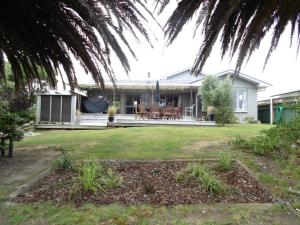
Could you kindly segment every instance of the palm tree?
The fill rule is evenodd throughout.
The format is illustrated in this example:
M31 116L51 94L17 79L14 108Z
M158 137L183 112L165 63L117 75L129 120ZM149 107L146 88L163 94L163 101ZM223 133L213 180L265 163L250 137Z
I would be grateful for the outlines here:
M74 69L70 55L74 55L87 72L91 73L93 78L97 84L104 86L103 74L108 74L109 78L114 80L114 75L111 63L111 59L112 51L117 56L127 73L130 69L128 59L125 54L124 47L135 57L134 53L124 36L123 29L131 32L136 39L141 36L145 37L149 42L148 34L142 23L146 19L141 12L142 7L146 10L142 0L33 0L11 0L0 3L0 80L5 81L5 63L6 59L10 63L16 88L21 88L31 84L32 80L41 80L41 77L46 77L49 84L54 88L56 84L56 75L61 74L60 67L64 70L67 76L68 82L72 88L76 87L77 83Z
M277 46L281 36L288 24L291 24L291 44L294 35L298 40L298 50L300 45L300 1L290 0L192 0L178 0L178 5L168 20L165 26L167 39L169 45L173 42L181 31L185 24L187 23L195 16L197 17L195 29L197 31L202 24L203 29L204 39L194 63L193 72L197 74L201 71L205 63L211 52L213 46L217 40L219 35L221 36L222 58L229 50L231 58L236 52L238 55L236 66L236 72L239 72L244 60L252 55L253 51L259 47L262 40L268 32L273 31L271 44L265 62L266 64L271 54ZM157 0L160 7L159 12L162 12L171 0Z

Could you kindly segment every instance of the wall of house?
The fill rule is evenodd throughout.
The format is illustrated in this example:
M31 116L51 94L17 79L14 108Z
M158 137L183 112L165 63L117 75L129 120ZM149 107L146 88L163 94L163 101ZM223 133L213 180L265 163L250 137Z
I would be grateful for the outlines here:
M235 94L237 89L246 89L247 91L247 110L244 112L236 112L235 110L235 116L241 120L241 121L244 120L245 117L253 117L256 121L257 119L258 110L257 101L257 86L254 84L238 78L234 78L233 83L233 90Z

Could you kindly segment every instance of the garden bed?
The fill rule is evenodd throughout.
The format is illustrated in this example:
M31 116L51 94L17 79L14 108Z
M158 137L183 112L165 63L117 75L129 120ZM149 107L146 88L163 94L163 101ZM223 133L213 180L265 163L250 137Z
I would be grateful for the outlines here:
M31 190L16 197L15 202L38 202L51 201L59 203L73 202L77 204L88 203L94 203L100 205L114 203L119 203L127 205L136 204L171 205L186 204L209 203L242 203L255 202L266 203L274 200L270 193L239 164L235 163L229 171L224 172L217 169L214 162L203 162L206 166L210 168L219 180L226 185L226 191L216 194L206 190L198 179L189 179L188 181L180 182L175 178L178 172L184 170L190 162L186 161L168 161L166 162L106 162L105 166L110 168L122 178L122 182L119 187L111 188L101 191L94 192L90 191L81 191L77 194L74 188L77 181L78 172L75 170L65 170L61 169L53 171L50 175L46 176L33 186Z

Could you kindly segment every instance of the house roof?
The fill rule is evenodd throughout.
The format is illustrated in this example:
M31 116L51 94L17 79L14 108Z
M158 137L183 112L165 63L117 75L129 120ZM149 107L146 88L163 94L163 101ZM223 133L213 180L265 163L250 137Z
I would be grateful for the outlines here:
M222 76L231 75L241 79L257 85L260 89L266 88L272 86L271 84L264 81L258 79L246 74L239 72L237 75L236 72L234 70L230 69L228 70L226 70L215 75L216 76L220 77Z
M293 90L295 91L291 91L277 94L270 96L274 98L275 97L282 97L280 98L289 97L299 97L300 95L300 90Z
M139 80L132 81L124 80L118 80L115 85L111 82L105 82L105 88L108 89L114 89L129 90L138 90L151 89L155 89L156 87L156 80L147 81ZM159 80L159 85L161 90L179 90L183 91L193 89L197 89L198 85L186 83L182 83L174 82L167 80ZM98 88L94 85L88 84L81 84L80 87L83 88Z
M191 68L187 68L177 72L164 77L159 80L160 88L162 90L183 90L196 89L201 85L201 81L205 78L206 74L202 73L196 77L190 73ZM150 88L155 88L156 84L156 80L117 80L115 85L110 81L105 81L105 87L108 89L112 89L135 90ZM260 80L250 76L243 73L235 74L234 70L227 70L214 75L218 77L224 76L230 74L231 76L235 76L248 82L253 83L260 89L262 89L271 86L271 84ZM100 88L94 84L80 84L79 86L82 88Z

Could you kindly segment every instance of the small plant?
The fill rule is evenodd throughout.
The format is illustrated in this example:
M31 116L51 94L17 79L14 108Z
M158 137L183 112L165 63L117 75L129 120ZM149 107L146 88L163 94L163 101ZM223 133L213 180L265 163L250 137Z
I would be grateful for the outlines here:
M220 152L218 155L218 168L223 171L229 171L232 167L232 159L230 154L226 152Z
M182 182L186 180L187 180L186 174L187 175L185 171L186 170L183 170L181 171L176 172L176 181L178 182Z
M61 151L62 154L60 158L55 162L54 167L54 168L59 169L64 169L66 170L73 169L74 162L73 161L70 157L68 153L64 150Z
M238 135L239 136L237 136L231 140L229 141L229 145L234 146L232 147L237 148L248 149L249 148L249 144L248 140L247 140L244 138Z
M100 191L104 191L104 189L100 182L101 176L101 174L103 170L102 166L95 164L97 163L91 162L85 162L80 166L79 173L79 179L81 184L84 191L89 191L96 192L100 190Z
M180 182L180 181L187 180L191 178L196 178L201 184L204 188L212 194L219 194L225 191L225 186L222 181L219 180L209 168L205 166L200 163L189 163L185 169L181 171L176 174L176 180Z
M115 188L121 186L122 182L122 178L111 170L112 169L108 169L105 175L103 177L102 175L101 184L107 188Z
M187 171L189 171L192 175L192 176L198 178L204 188L212 194L219 194L225 191L225 187L223 183L217 178L209 168L199 163L192 163L194 164L189 164L187 167Z
M114 117L116 113L117 110L115 106L110 106L108 109L107 114L108 112L108 116L109 122L113 122L114 121Z
M110 169L108 169L102 165L101 164L97 164L94 162L83 162L79 167L79 179L81 186L84 191L90 191L94 192L101 191L105 192L105 189L115 188L120 186L122 182L122 177L121 177L115 173Z
M255 124L259 123L259 121L254 119L254 117L245 117L244 120L246 122L249 124Z

